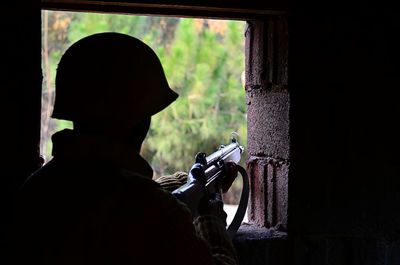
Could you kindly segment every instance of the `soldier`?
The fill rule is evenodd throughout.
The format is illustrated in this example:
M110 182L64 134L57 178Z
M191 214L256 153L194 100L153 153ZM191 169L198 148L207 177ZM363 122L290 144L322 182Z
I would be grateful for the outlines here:
M19 234L15 237L19 255L14 256L16 262L22 264L174 264L237 264L235 251L225 229L226 216L219 201L202 205L201 215L193 221L187 208L162 187L167 187L170 191L186 182L186 174L178 173L171 177L165 177L158 183L152 180L153 172L151 167L139 154L142 143L150 126L151 117L171 104L178 96L169 86L159 59L150 47L139 40L127 35L115 33L101 33L84 38L71 46L63 56L58 66L56 80L56 99L52 117L72 121L74 129L57 132L52 137L54 158L30 177L21 189L17 211ZM231 170L231 179L236 178L236 171Z

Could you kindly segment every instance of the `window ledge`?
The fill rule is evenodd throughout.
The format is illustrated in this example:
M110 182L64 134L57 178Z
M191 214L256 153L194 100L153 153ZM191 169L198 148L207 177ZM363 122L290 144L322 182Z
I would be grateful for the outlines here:
M255 224L251 223L242 223L234 239L234 242L240 243L241 242L266 240L286 240L287 238L287 234L286 232L278 231L277 229L273 228L269 228L261 227Z
M252 223L243 223L239 229L233 241L239 260L239 264L244 265L257 265L262 264L273 265L277 264L281 265L290 264L289 256L290 250L290 243L288 239L287 233L280 231L275 228L264 228Z

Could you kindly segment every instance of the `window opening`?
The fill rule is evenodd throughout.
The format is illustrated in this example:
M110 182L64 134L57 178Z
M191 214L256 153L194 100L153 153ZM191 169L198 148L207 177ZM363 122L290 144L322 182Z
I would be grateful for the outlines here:
M52 148L51 136L54 132L67 128L72 128L72 122L50 118L55 96L54 85L57 64L65 51L71 44L84 37L95 33L111 31L128 34L142 40L155 50L162 63L170 86L180 94L180 98L168 108L153 117L150 130L142 148L141 153L152 166L156 178L179 171L188 171L194 162L194 155L199 151L211 154L222 144L227 144L232 130L240 134L240 144L246 147L247 136L246 96L244 87L245 47L245 21L216 20L169 17L141 16L72 12L42 10L42 55L43 83L41 137L41 152L49 162ZM241 181L239 177L224 198L229 223L239 201L241 189ZM245 167L247 159L247 151L244 152L240 164Z

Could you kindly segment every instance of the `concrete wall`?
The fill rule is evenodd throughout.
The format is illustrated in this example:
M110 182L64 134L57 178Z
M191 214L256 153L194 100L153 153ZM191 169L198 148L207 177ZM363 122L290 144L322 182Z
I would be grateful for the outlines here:
M288 178L290 163L290 140L289 133L290 119L289 115L290 107L290 96L288 88L288 45L289 41L287 16L272 16L263 20L249 21L246 33L246 90L248 141L247 145L249 157L247 168L250 176L250 184L251 192L250 196L249 219L261 226L274 227L286 231L287 227L288 201Z
M396 37L399 27L395 14L388 8L379 8L366 4L353 9L328 11L318 14L298 8L291 21L290 79L291 103L291 171L289 175L289 234L295 238L295 264L399 264L400 214L400 177L399 151L400 145L398 119L400 112L398 93L399 82L398 75L399 46Z
M367 4L353 9L316 9L299 6L293 8L288 17L290 42L286 43L284 18L272 18L252 24L256 29L249 29L247 58L251 66L247 67L248 125L248 151L251 156L247 167L252 176L250 218L253 224L252 233L247 226L241 230L235 241L242 264L400 264L400 176L399 151L400 145L398 119L400 112L398 93L398 76L397 63L400 58L396 33L399 29L395 14L388 9L378 9ZM281 51L289 46L289 57ZM288 235L281 235L279 231L285 231Z
M1 93L0 98L1 135L0 188L0 264L8 264L4 261L7 252L5 238L10 220L12 199L18 186L22 183L31 172L37 169L39 160L41 85L41 24L40 1L10 1L2 5L1 26L1 56L0 89Z

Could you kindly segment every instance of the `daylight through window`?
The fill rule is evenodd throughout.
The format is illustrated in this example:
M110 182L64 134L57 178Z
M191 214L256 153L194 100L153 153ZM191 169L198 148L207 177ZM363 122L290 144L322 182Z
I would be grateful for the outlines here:
M231 131L239 132L241 145L245 146L247 141L246 118L246 97L244 87L244 70L245 22L241 21L215 20L184 18L65 12L43 10L42 15L42 55L43 83L41 137L41 153L46 157L46 161L51 160L51 136L54 132L67 128L72 128L72 122L50 119L55 96L54 83L57 65L62 55L69 46L83 37L99 32L119 32L134 36L148 44L158 55L163 65L170 87L181 95L179 99L166 109L153 117L151 127L141 152L145 159L153 166L155 178L178 171L188 171L194 162L194 155L199 151L210 154L222 144L228 143ZM241 184L239 180L224 199L229 204L237 204L240 196ZM244 166L247 159L247 153L245 153L240 164Z

